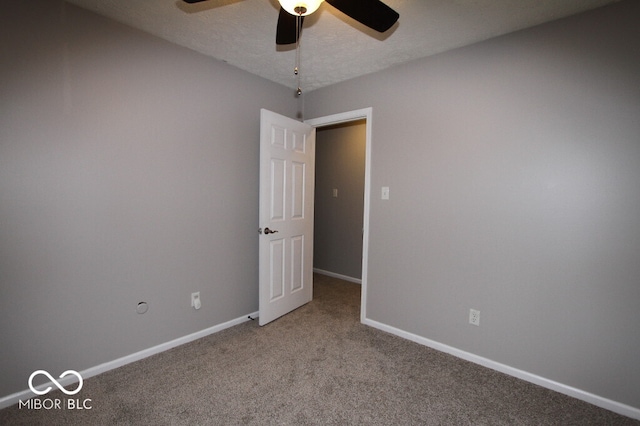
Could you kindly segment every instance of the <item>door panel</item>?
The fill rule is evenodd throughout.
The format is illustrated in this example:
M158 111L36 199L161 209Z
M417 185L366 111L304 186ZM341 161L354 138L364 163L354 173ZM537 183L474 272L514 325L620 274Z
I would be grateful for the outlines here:
M292 192L291 196L292 204L291 218L294 220L304 219L305 187L305 163L293 162L292 165Z
M315 156L315 129L308 125L263 109L261 113L260 180L259 293L259 324L263 325L312 300L313 258L313 203Z
M270 267L271 269L269 277L269 302L272 302L282 297L285 293L285 245L283 239L279 239L269 242L270 248Z
M284 214L286 198L285 197L285 190L286 162L281 159L275 159L271 158L271 181L272 189L270 194L271 200L271 212L270 219L272 222L284 220Z
M291 257L292 261L291 264L291 291L294 292L302 289L304 281L304 235L301 235L292 237L291 242Z

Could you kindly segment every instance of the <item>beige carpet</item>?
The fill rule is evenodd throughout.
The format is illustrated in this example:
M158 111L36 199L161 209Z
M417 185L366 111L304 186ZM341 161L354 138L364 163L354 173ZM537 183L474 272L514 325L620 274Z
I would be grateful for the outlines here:
M640 425L639 422L583 402L456 358L359 324L360 286L316 274L314 301L261 329L255 320L86 380L78 399L91 398L92 410L20 410L16 405L0 411L0 425L70 425L142 424L147 425L356 425ZM48 393L45 398L63 398L62 393Z

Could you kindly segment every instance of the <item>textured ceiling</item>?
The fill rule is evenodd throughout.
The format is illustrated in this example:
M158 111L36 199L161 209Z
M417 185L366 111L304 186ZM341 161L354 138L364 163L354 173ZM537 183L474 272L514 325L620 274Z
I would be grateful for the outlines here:
M598 7L619 0L385 0L386 4L400 13L400 19L390 30L381 35L361 25L324 2L316 13L305 18L303 34L301 40L301 87L305 92L409 61ZM215 58L293 89L298 86L293 71L296 50L289 46L275 46L275 35L279 6L276 0L211 0L191 5L178 0L66 0L71 3Z

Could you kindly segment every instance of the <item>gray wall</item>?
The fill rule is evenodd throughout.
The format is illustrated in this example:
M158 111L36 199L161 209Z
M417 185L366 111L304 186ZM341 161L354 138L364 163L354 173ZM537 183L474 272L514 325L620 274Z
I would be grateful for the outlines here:
M367 314L370 319L640 409L640 308L640 25L640 1L624 1L608 7L307 93L305 115L313 118L372 106L372 175ZM469 307L481 310L481 327L468 325ZM380 201L380 187L390 186L390 201Z
M3 1L0 26L0 321L0 397L27 389L27 379L36 368L60 373L68 369L83 370L236 318L258 310L257 265L259 107L264 107L289 116L296 114L296 102L291 90L58 1ZM190 293L201 291L202 310L190 308ZM138 301L148 301L150 311L140 316L135 310Z
M316 164L314 230L314 268L357 279L361 279L362 259L362 238L364 199L364 174L365 168L366 126L363 120L325 127L317 129L316 142ZM333 188L338 189L338 197L333 197Z

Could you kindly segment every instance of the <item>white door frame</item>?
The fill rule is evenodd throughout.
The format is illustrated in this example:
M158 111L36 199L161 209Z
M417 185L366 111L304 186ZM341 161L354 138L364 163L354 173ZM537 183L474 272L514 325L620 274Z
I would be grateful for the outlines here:
M305 120L305 123L315 127L321 127L365 119L366 133L365 138L366 142L365 155L364 203L363 226L363 241L361 283L361 304L360 321L365 322L366 318L367 282L368 260L369 232L370 199L371 193L371 151L372 107L342 113L311 119Z

